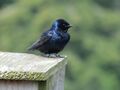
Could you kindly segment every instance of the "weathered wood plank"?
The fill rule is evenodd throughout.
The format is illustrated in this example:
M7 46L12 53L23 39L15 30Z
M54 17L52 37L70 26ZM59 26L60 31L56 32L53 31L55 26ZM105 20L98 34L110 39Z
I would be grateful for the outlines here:
M5 79L9 80L7 79L14 80L46 80L55 73L66 64L66 60L63 59L65 58L50 58L39 56L33 55L33 54L17 53L0 52L0 79Z
M0 83L0 90L39 90L38 86L38 82L30 81L11 81L7 80L9 81L5 80L1 80Z
M52 76L47 80L47 89L45 90L64 90L64 83L65 71L65 67L64 67L58 71Z
M39 86L38 84L39 88L38 90L64 90L64 84L65 70L65 66L59 70L47 80L46 81L42 81L38 82Z
M32 54L20 53L16 53L0 52L0 90L64 90L64 83L65 67L67 62L63 59L65 58L50 58L39 56L34 55Z

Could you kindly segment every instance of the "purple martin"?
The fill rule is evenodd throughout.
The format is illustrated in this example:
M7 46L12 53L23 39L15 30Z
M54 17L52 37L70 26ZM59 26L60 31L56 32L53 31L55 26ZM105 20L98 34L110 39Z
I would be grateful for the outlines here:
M68 32L68 30L71 26L68 22L63 19L57 19L52 25L50 29L42 34L40 38L41 39L39 39L34 43L33 44L29 49L30 50L38 50L46 55L46 56L55 55L55 57L61 56L57 54L59 53L59 52L63 50L66 45L69 41L70 40L70 36Z

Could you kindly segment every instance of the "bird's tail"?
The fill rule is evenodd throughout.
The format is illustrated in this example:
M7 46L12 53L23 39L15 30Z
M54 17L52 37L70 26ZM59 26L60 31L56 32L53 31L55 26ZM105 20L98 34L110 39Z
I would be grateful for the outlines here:
M27 48L27 51L31 52L29 51L35 51L35 49L33 48Z
M34 49L30 47L27 48L28 51L32 51Z
M31 47L28 47L25 52L26 53L33 53L31 52L35 50Z

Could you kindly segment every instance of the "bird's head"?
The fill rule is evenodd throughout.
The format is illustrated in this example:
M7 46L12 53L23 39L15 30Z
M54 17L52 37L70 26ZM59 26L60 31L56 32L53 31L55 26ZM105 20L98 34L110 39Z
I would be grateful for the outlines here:
M72 27L68 22L63 19L58 19L53 23L53 27L55 27L57 29L62 31L67 32L70 27Z

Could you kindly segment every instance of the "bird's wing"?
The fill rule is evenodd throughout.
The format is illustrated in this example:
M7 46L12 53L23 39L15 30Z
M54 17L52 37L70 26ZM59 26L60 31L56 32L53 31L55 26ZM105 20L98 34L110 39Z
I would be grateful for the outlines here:
M34 43L33 44L30 48L27 49L29 50L35 50L42 46L43 45L51 39L52 35L52 33L50 32L46 33L43 33L40 39L38 40Z

